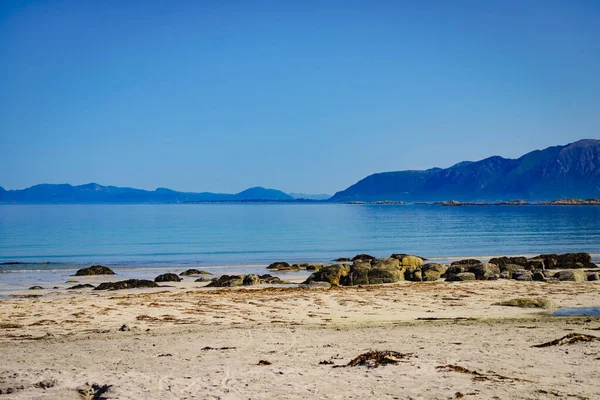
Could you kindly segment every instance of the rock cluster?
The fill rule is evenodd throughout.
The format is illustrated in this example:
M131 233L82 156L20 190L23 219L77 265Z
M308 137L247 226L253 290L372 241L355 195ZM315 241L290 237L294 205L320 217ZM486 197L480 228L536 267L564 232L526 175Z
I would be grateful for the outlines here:
M180 282L182 279L180 277L173 273L166 273L156 277L153 282Z
M240 275L222 275L221 277L213 279L206 287L226 287L247 286L261 284L283 284L288 283L277 277L274 277L268 274L260 275L252 274Z
M114 282L108 282L102 283L93 290L115 290L137 288L155 288L160 286L153 281L147 280L129 279L129 280Z

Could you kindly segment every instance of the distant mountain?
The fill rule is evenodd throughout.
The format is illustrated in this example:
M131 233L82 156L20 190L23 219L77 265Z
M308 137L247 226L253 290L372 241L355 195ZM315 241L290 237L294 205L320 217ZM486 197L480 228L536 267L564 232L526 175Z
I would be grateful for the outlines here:
M405 171L380 173L371 175L333 196L331 201L372 201L383 200L430 201L456 199L461 201L522 199L533 200L547 200L570 197L581 198L600 197L600 140L586 139L563 146L557 146L531 152L517 159L507 159L495 156L476 162L462 162L445 169L435 168L423 171Z
M161 188L151 191L125 187L105 186L93 183L76 186L66 184L42 184L19 190L0 190L0 203L173 203L213 201L281 201L293 200L293 197L281 191L259 187L253 187L236 194L223 194L206 192L200 193L179 192L169 189Z
M318 200L328 200L331 196L332 195L326 194L314 194L294 193L289 193L289 195L296 199Z

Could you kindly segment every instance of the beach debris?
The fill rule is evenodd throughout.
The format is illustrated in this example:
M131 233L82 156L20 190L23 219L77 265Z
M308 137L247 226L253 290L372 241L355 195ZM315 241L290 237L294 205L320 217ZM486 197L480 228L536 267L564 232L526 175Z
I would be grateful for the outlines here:
M119 331L123 332L128 331L130 331L130 328L125 324L123 324L119 329Z
M464 367L457 365L448 364L446 365L436 367L436 370L443 372L454 372L473 375L473 381L483 381L504 382L508 381L519 382L525 382L534 383L534 381L520 378L509 377L498 374L494 372L490 372L486 374L481 373L477 371L468 369Z
M17 329L22 327L22 325L14 323L8 323L0 322L0 329Z
M84 385L80 386L75 390L81 395L82 399L89 400L98 400L107 399L109 398L104 396L110 389L113 385L107 385L91 384L87 383Z
M89 288L95 288L95 286L90 284L80 284L67 288L67 290L75 290Z
M505 306L525 308L534 308L551 309L556 308L556 304L551 300L546 298L539 297L535 298L518 298L494 303L491 305Z
M92 265L92 266L85 268L79 269L75 274L75 276L79 276L100 275L114 275L114 273L110 268L100 265Z
M354 367L355 366L365 366L369 368L376 368L380 366L380 365L395 364L399 363L402 359L407 359L413 356L413 353L402 353L394 351L369 351L358 356L351 360L346 366Z
M166 273L156 277L153 282L180 282L182 279L180 277L173 273Z
M28 289L29 290L41 290L45 289L41 286L33 286Z
M52 379L45 379L33 385L37 388L46 389L56 386L57 382L56 380Z
M600 338L595 336L577 333L571 333L559 339L548 342L532 346L532 347L541 348L553 346L557 346L582 342L600 341Z
M237 348L235 347L221 347L215 348L207 346L201 349L202 351L219 350L232 350Z
M257 365L271 365L273 364L269 361L265 360L260 360Z
M324 360L319 362L319 365L333 365L334 363L333 361L329 360Z
M180 276L184 276L203 275L213 275L213 274L207 271L200 270L196 269L189 269L185 271L181 273L180 272Z
M158 357L169 357L174 356L170 353L162 353L164 354L159 354Z
M147 280L129 279L129 280L114 282L108 282L102 283L93 290L116 290L136 288L155 288L160 286L157 283Z

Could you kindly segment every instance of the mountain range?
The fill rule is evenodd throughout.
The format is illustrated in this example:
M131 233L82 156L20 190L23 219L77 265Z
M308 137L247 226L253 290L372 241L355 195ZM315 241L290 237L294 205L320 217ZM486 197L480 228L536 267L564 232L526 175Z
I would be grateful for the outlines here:
M198 193L180 192L164 188L159 188L153 191L125 187L105 186L93 183L76 186L68 184L40 184L25 189L7 191L0 187L0 203L168 203L201 202L250 201L293 201L293 197L279 190L256 187L250 188L236 194L223 194L206 192Z
M509 159L495 156L474 162L464 161L445 169L435 168L419 171L402 171L378 173L368 176L350 187L335 194L330 200L338 202L391 200L398 201L431 201L455 199L461 201L478 201L522 199L529 200L549 200L568 197L583 198L600 197L600 140L586 139L563 146L556 146L528 153L517 159Z
M491 201L520 199L527 200L551 200L561 198L600 198L600 140L586 139L563 146L556 146L528 153L517 159L511 159L495 156L474 162L464 161L447 168L434 168L419 171L413 170L377 173L369 176L333 196L295 193L288 194L279 190L254 187L235 194L179 192L161 187L153 191L125 187L105 186L94 183L77 186L66 184L42 184L19 190L6 190L0 186L0 203L163 203L253 201L325 201L338 202L361 201L438 201L447 200L472 201Z

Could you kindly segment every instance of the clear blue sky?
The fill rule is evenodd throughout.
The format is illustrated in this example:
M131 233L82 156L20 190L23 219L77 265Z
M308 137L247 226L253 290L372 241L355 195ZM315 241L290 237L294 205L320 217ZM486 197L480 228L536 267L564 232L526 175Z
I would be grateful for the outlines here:
M311 193L334 193L373 172L447 166L463 160L474 160L496 155L515 157L537 148L600 136L600 1L518 1L164 1L4 0L0 1L0 185L12 190L43 182L80 184L88 182L153 189L160 186L189 191L235 192L254 185Z

